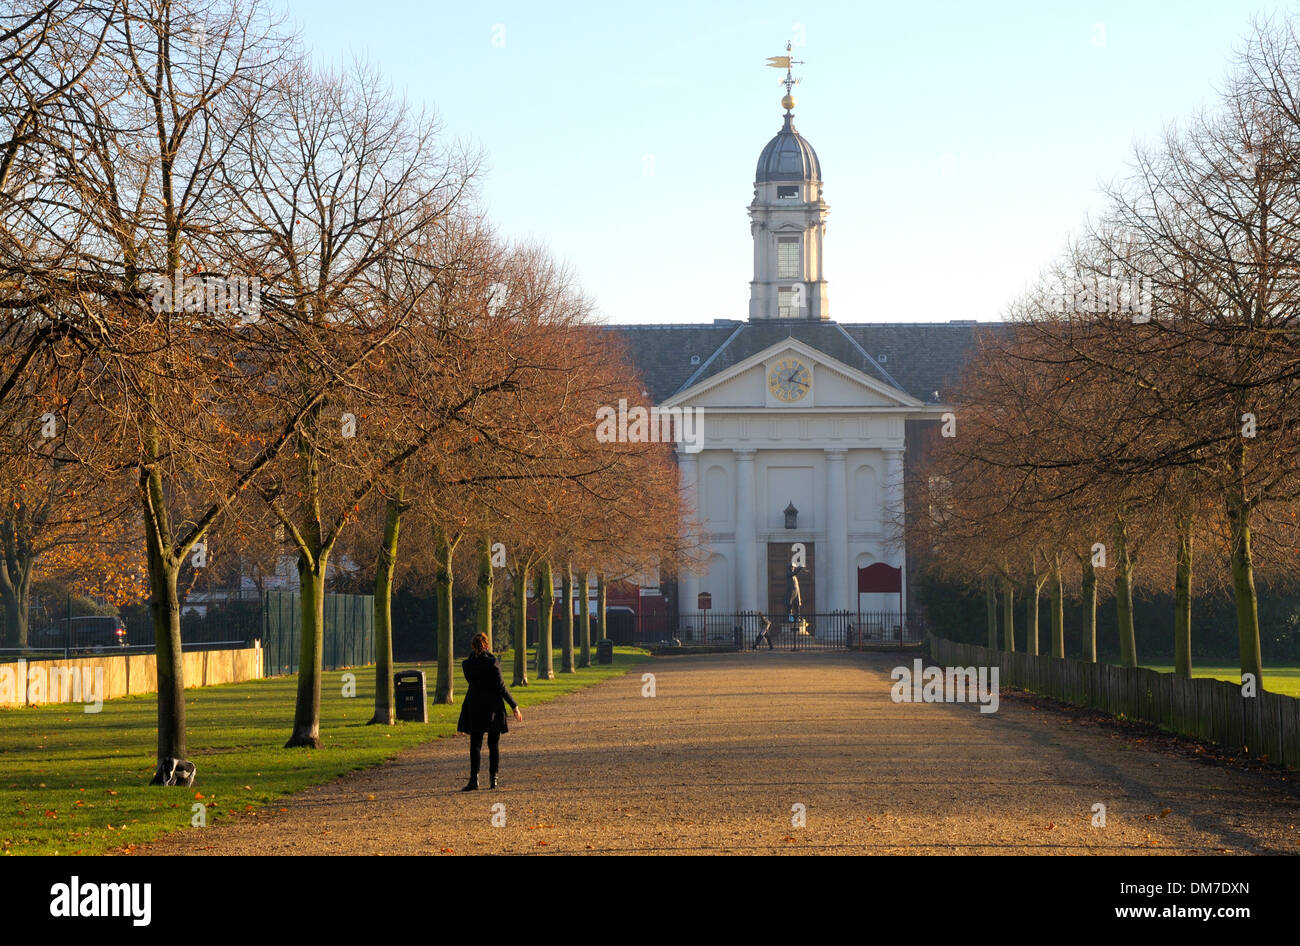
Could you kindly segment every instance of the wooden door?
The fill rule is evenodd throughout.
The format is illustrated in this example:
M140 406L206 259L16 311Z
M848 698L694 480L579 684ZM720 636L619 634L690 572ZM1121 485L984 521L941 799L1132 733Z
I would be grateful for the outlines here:
M786 617L786 578L793 543L772 543L767 544L768 580L768 617L775 623L783 622ZM810 618L816 612L815 601L815 542L804 542L806 553L806 567L798 577L802 602L800 608L801 615Z

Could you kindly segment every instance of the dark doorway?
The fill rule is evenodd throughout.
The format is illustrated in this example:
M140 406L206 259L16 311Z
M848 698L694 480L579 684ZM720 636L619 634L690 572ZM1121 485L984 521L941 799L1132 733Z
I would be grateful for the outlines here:
M767 544L768 570L768 613L773 623L784 621L786 616L785 598L786 594L786 579L793 543L774 543ZM800 614L807 616L816 614L815 579L815 542L803 542L806 552L806 568L799 576L801 599Z

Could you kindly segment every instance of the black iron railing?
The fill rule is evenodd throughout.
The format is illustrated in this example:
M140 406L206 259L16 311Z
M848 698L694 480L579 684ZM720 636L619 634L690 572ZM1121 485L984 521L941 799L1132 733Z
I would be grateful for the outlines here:
M668 644L672 646L720 648L740 650L758 647L798 651L854 648L874 644L911 644L923 641L926 630L925 622L918 616L896 612L819 612L801 615L793 622L784 614L770 616L768 632L763 633L764 615L759 612L732 612L694 611L654 621L641 620L640 631L624 631L616 642L653 647Z

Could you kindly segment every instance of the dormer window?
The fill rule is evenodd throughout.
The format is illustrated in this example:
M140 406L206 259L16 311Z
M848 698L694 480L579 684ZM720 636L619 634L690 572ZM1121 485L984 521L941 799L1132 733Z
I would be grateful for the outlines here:
M796 185L779 185L777 188L777 195L778 199L788 199L793 200L799 198L799 187Z

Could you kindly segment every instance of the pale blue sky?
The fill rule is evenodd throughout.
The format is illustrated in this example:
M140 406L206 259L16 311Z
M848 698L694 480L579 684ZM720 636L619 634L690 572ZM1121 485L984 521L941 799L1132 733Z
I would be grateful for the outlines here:
M480 145L488 157L482 191L487 212L505 236L539 240L570 265L610 322L679 322L746 317L753 256L747 215L757 154L781 125L779 73L762 65L794 35L803 35L796 125L820 155L830 215L825 246L832 318L844 322L994 319L1098 205L1097 184L1123 174L1136 140L1147 140L1209 101L1253 15L1297 6L1261 0L1132 0L1128 2L855 2L835 3L399 2L395 0L288 0L290 14L317 55L328 62L359 53L384 70L398 91L438 112L448 135Z

